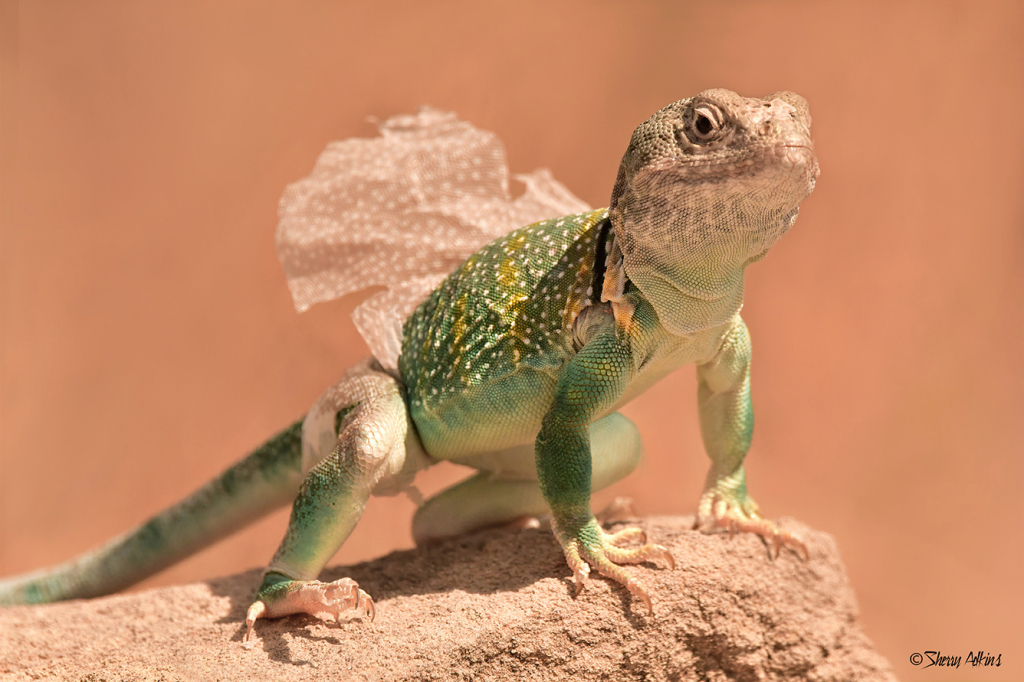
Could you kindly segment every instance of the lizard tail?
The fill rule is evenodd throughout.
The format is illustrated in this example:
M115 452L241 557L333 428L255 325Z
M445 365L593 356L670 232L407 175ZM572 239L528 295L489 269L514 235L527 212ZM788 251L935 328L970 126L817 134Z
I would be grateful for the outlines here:
M180 502L158 514L147 522L102 546L62 565L0 581L0 605L31 604L100 596L121 590L189 556L292 500L301 483L302 420L270 439L248 456Z

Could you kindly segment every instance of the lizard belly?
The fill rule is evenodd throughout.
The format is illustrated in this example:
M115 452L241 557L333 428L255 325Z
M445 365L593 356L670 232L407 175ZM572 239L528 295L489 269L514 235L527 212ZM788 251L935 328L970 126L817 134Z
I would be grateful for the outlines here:
M521 367L511 374L448 394L440 399L411 405L411 416L425 449L435 458L453 461L473 466L478 455L533 443L540 428L541 422L553 399L557 380L550 373L527 367Z

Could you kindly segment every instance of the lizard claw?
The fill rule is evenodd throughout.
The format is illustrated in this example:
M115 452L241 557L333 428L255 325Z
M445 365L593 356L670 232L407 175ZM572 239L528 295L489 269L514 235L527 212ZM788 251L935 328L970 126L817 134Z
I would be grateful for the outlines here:
M286 580L261 588L256 600L249 608L246 617L246 634L243 640L250 649L255 621L262 617L274 618L297 613L306 613L310 615L326 614L331 616L339 623L343 611L360 610L373 622L375 615L375 607L372 598L358 586L356 582L346 577L332 582Z
M730 520L730 537L733 533L733 529L743 532L751 532L759 535L768 547L769 555L772 559L778 558L783 548L789 549L794 552L804 561L808 560L809 554L805 544L799 537L778 528L776 524L769 520L761 518L753 519Z
M695 519L694 528L707 532L713 532L717 529L727 529L731 540L736 532L749 532L759 535L768 547L769 556L775 560L780 554L783 547L794 552L803 560L808 560L809 554L805 544L798 536L778 528L775 523L762 517L756 504L744 491L742 495L730 490L721 490L713 486L703 494L698 507L698 513Z
M637 564L653 558L664 558L673 570L675 566L674 556L663 546L653 543L630 549L621 548L615 543L627 539L646 538L646 534L639 528L627 528L614 533L605 532L592 517L583 528L572 534L562 532L556 521L552 520L552 527L559 542L562 546L568 564L575 577L575 597L583 591L592 567L602 575L622 584L630 593L642 600L647 608L649 615L653 615L653 607L649 591L643 583L619 564Z

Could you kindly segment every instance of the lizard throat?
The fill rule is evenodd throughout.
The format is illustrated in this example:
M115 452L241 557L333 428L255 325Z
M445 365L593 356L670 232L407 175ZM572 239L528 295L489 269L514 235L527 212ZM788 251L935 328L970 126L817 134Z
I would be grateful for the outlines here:
M747 265L762 258L770 247L790 228L797 216L796 208L756 213L747 211L743 201L724 201L720 203L690 202L691 210L631 211L612 216L625 219L615 226L616 239L613 251L618 257L622 281L628 279L653 306L664 326L673 333L683 335L699 332L728 322L742 308L744 272ZM609 274L605 278L615 282L617 276Z

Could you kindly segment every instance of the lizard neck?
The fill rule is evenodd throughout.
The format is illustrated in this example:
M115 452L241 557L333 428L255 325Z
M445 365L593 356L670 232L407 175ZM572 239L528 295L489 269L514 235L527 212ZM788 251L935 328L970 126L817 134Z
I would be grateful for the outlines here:
M641 271L634 276L627 274L636 287L653 306L664 326L671 332L681 335L689 335L722 325L734 317L742 308L744 293L744 275L743 268L708 267L707 263L698 263L689 268L674 268L670 271Z
M746 266L766 255L768 248L795 222L796 210L746 229L738 220L726 229L707 220L695 219L693 213L681 211L667 212L657 216L646 215L642 221L615 222L623 216L612 213L615 241L609 254L607 283L603 292L607 300L614 300L624 294L624 283L627 278L653 306L663 326L673 334L688 335L724 324L741 310L744 291L744 271Z
M620 301L627 292L625 284L627 279L654 308L663 326L672 333L679 335L690 335L725 324L741 310L744 292L744 265L713 264L708 262L676 263L672 268L627 268L619 251L613 246L606 283L604 300ZM613 264L612 258L619 261Z

